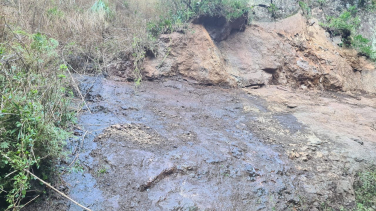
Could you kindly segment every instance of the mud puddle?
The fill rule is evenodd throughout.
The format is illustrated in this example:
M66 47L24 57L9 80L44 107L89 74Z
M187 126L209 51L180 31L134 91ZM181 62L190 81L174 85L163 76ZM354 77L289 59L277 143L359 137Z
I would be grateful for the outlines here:
M277 112L270 110L270 104L261 98L240 89L228 89L192 85L185 81L143 82L140 88L134 89L133 84L86 76L78 79L81 83L80 88L86 95L88 106L80 117L78 134L85 139L78 157L83 170L64 174L63 179L66 183L64 189L74 199L93 210L317 210L321 202L350 207L354 206L352 189L351 180L356 168L347 168L357 162L347 156L330 143L330 137L316 133L301 123L289 110ZM77 206L65 200L54 198L39 206L39 210L82 210Z

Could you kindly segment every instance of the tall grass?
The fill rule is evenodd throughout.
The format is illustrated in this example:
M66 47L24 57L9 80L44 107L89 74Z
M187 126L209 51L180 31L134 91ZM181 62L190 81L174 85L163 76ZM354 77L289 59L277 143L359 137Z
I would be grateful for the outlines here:
M77 0L61 1L39 0L19 0L7 4L0 9L2 13L6 16L8 22L14 26L30 33L42 33L54 38L59 41L61 45L70 47L64 53L65 57L83 54L88 61L97 63L99 69L108 65L116 59L133 51L132 46L135 37L141 42L146 43L143 45L148 45L147 23L151 21L159 18L156 9L157 0Z

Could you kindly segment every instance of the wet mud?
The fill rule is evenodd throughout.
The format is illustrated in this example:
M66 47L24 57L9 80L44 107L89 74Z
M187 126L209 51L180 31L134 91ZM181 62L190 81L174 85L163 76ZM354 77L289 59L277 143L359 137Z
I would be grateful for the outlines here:
M228 89L212 86L198 86L181 79L152 82L144 82L136 90L133 83L111 81L102 77L76 76L80 83L80 88L86 99L88 107L84 106L77 129L77 139L69 141L73 157L77 156L82 170L67 172L62 177L64 183L61 188L74 199L93 210L319 210L322 203L337 207L351 208L355 206L352 182L355 174L358 170L374 163L376 144L365 141L369 156L361 157L348 153L349 146L339 141L311 125L302 123L302 113L283 104L273 103L256 91L241 89ZM44 202L28 207L40 210L81 210L83 209L60 197L52 197Z

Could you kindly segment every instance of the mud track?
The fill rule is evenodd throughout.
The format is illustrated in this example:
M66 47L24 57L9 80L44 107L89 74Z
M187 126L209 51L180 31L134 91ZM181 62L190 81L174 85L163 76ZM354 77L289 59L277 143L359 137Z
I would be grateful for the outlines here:
M350 209L355 206L353 186L354 175L359 171L376 163L376 108L375 98L364 96L307 91L294 91L274 86L258 89L225 89L195 85L180 79L155 82L145 82L137 89L130 83L107 80L101 77L86 77L79 77L81 90L86 96L91 113L86 109L80 116L76 139L70 140L71 149L80 144L82 135L87 132L78 158L84 171L66 173L63 177L65 184L61 186L71 197L93 210L320 210L323 203L338 208L344 207ZM40 203L29 206L29 210L82 210L75 205L57 196Z

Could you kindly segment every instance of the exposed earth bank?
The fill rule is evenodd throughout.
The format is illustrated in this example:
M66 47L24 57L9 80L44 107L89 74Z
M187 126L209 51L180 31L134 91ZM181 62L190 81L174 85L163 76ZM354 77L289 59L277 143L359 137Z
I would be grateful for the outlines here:
M223 31L214 31L211 25L191 24L185 35L177 32L160 36L157 50L146 58L145 65L142 73L145 79L152 80L159 79L163 77L180 76L194 80L203 85L219 85L231 87L243 87L271 85L285 85L296 88L306 88L337 91L362 91L376 94L376 73L374 63L361 56L354 50L340 48L331 40L330 35L321 28L317 19L307 19L298 13L290 17L276 22L256 22L241 32L234 31L227 39L220 42L214 42L212 37ZM132 80L134 76L132 67L129 62L122 62L110 66L107 70L108 74L124 80Z

